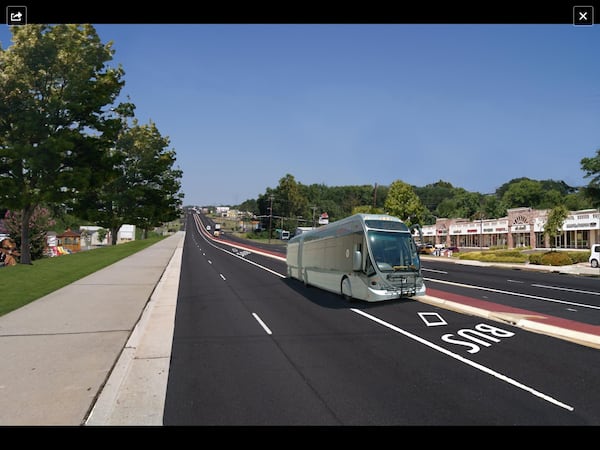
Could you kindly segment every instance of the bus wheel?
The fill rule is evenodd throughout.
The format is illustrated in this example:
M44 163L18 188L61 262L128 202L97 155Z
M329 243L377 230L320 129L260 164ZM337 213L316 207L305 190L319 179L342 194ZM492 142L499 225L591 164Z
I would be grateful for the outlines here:
M351 285L349 278L345 277L342 279L341 286L341 294L344 299L351 302L352 298Z

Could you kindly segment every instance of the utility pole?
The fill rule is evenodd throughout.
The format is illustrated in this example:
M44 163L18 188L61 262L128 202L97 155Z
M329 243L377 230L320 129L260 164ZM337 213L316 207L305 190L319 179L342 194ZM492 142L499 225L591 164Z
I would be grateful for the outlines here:
M374 186L373 199L373 212L375 212L376 204L377 190L378 186L376 182Z
M268 239L269 245L271 242L271 237L272 219L272 204L274 197L272 194L269 197L270 201L269 214L269 241Z

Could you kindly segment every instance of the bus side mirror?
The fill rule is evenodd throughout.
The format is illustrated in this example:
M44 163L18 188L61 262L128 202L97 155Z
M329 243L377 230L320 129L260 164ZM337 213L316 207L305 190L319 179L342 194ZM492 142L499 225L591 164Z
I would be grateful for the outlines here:
M360 251L357 250L353 252L353 271L361 271L362 269L362 256Z

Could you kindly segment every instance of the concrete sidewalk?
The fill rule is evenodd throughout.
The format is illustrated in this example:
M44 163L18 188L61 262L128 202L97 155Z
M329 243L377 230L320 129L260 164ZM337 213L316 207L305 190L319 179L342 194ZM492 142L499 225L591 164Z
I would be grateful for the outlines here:
M65 426L122 424L127 425L162 424L162 411L168 374L184 232L179 232L154 245L1 317L0 324L0 425Z

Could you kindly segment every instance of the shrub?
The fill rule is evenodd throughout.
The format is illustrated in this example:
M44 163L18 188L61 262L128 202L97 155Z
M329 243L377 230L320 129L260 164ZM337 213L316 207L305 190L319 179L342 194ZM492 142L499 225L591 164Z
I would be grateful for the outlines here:
M574 263L579 263L583 262L587 263L589 259L589 257L591 253L590 251L569 251L567 253L573 262Z
M540 265L542 264L541 260L542 258L542 254L538 253L534 253L536 254L530 254L528 257L528 259L530 264L535 264Z
M564 252L550 251L542 254L541 259L541 264L544 265L556 266L569 265L573 264L573 260L571 258L568 253Z
M523 263L527 261L527 256L523 254L518 250L490 250L481 252L480 251L466 252L459 256L460 259L469 260L476 260L486 262L493 262L516 263Z

